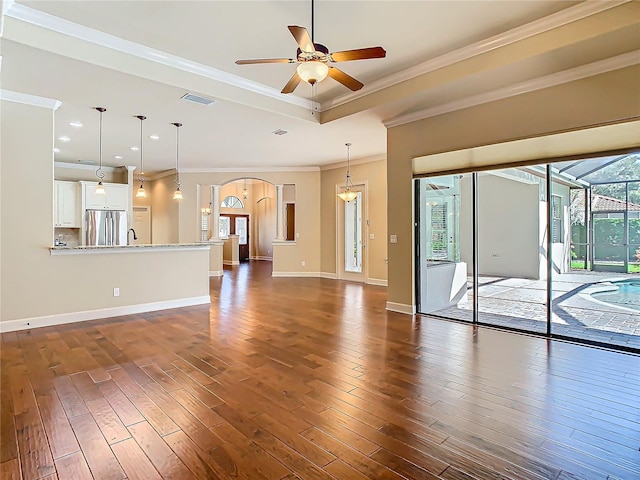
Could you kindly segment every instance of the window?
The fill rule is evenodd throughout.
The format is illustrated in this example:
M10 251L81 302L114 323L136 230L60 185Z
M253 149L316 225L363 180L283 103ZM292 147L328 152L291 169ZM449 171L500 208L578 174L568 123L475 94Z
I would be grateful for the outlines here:
M209 216L206 212L202 212L201 221L201 241L207 241L208 239L209 220Z
M230 217L224 216L220 216L219 219L219 238L223 239L224 238L228 238L230 233Z
M238 197L234 196L228 196L226 197L225 197L221 204L222 209L223 208L230 208L243 209L244 207L243 203Z
M563 236L562 205L562 197L557 195L551 195L552 203L552 239L553 243L563 243Z

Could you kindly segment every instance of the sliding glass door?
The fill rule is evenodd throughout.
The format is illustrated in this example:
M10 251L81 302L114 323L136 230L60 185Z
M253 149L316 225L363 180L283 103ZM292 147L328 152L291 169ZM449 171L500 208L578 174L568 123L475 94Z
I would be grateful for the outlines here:
M417 312L515 330L572 339L640 352L640 153L480 172L415 179L416 294Z

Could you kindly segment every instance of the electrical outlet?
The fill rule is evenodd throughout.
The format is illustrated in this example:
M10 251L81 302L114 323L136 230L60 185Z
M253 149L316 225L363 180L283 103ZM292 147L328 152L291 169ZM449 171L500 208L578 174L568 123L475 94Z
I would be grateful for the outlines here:
M373 240L375 237L374 233L370 233L369 235L369 239Z
M305 267L306 266L306 262L304 261L302 261L301 264L302 267Z
M120 295L120 289L118 287L114 287L113 292L113 296L115 297L119 297Z
M397 240L397 235L390 235L390 243L395 244L397 244L398 238Z

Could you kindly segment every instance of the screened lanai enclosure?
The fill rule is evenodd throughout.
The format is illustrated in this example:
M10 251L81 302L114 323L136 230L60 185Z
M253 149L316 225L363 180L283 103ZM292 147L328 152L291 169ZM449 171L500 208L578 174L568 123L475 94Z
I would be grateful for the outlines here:
M487 171L415 179L416 217L416 295L418 312L488 325L583 341L628 350L640 351L640 152Z

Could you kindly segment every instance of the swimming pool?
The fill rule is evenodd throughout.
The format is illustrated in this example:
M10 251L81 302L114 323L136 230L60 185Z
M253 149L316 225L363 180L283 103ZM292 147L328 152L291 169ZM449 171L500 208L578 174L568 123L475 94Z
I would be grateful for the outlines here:
M610 283L617 288L615 290L600 292L595 292L591 294L595 299L611 304L633 309L640 310L640 278L635 278L612 282Z

